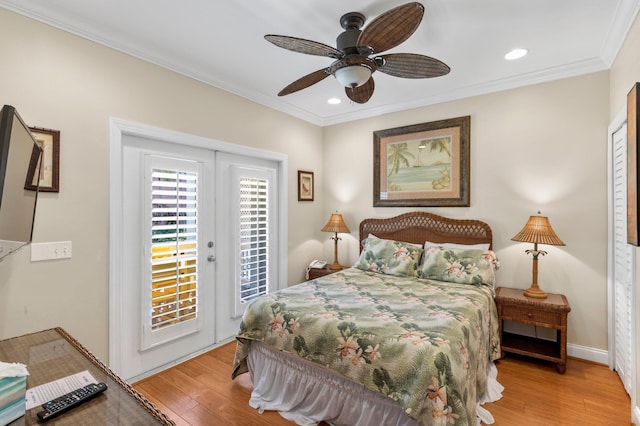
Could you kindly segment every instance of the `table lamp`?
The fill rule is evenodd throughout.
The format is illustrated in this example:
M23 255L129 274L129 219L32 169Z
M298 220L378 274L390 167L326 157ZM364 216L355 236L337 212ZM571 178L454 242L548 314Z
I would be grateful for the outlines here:
M329 269L335 271L342 270L343 266L339 264L338 259L338 242L341 238L338 237L338 233L350 233L350 231L343 220L342 215L337 212L332 214L329 220L325 226L320 231L327 232L333 232L334 236L329 238L334 240L334 261L332 265L329 265Z
M527 242L534 243L534 250L526 250L526 254L533 254L532 284L530 288L524 291L524 296L540 299L547 299L547 294L539 288L537 280L538 276L538 255L547 255L547 252L538 249L538 244L543 244L564 246L565 244L555 233L549 221L548 217L541 216L539 211L537 216L531 216L521 231L512 238L513 241Z

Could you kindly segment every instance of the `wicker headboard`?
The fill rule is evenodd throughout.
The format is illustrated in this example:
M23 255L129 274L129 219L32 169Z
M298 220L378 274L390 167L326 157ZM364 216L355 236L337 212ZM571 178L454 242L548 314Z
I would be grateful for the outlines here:
M380 238L422 244L426 241L437 243L453 243L466 244L489 243L492 249L492 230L487 223L477 220L470 220L452 219L426 212L409 212L395 217L384 219L377 218L365 219L360 224L359 232L360 242L370 234Z

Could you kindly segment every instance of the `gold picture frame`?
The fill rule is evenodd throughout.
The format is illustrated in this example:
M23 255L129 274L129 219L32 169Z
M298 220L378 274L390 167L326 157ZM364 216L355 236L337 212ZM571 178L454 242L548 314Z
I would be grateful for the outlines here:
M464 207L470 206L470 116L454 118L388 129L374 132L374 168L373 207L433 207L437 206Z
M60 131L36 127L30 127L29 129L42 148L42 157L38 163L39 152L34 148L29 166L24 189L42 192L59 192L59 169L60 147ZM39 186L37 181L38 177L36 170L39 166Z
M302 171L298 170L298 201L314 201L314 173L309 171Z

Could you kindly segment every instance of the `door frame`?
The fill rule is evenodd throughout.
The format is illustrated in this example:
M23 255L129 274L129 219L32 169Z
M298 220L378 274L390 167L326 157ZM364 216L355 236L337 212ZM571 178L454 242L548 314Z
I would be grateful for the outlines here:
M274 161L278 164L278 242L276 253L278 267L277 288L284 288L287 284L288 258L287 254L288 244L288 159L287 155L184 133L132 122L112 117L110 121L109 176L109 340L109 366L116 374L120 373L123 363L121 345L122 310L119 302L122 296L123 270L123 261L121 247L123 243L123 212L122 195L123 181L122 177L123 151L123 136L128 135L168 143L236 154ZM173 364L183 361L206 351L217 345L212 342L211 346L174 361ZM162 367L148 372L145 376L160 371Z

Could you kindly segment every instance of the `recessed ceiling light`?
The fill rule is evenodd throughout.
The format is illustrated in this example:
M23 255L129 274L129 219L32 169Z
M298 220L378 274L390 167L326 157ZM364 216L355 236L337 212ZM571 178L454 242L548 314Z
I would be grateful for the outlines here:
M329 98L327 102L332 105L336 105L341 103L341 100L339 98L335 98L335 97L333 98Z
M513 60L521 58L527 54L529 50L521 48L516 48L511 51L503 57L507 60Z

